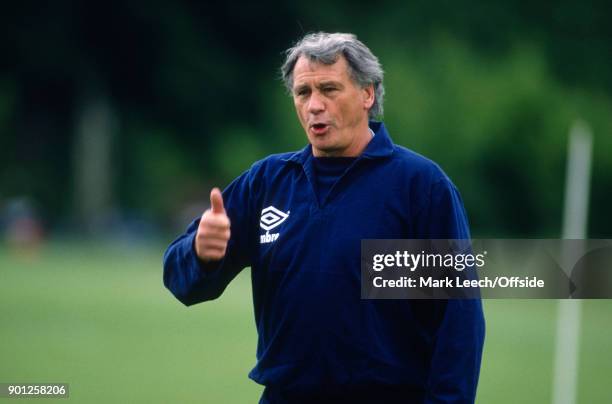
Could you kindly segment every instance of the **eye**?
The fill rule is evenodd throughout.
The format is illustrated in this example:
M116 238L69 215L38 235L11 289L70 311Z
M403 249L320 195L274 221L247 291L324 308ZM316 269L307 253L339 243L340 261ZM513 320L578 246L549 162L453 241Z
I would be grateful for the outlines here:
M322 90L325 93L330 93L337 90L337 88L332 86L325 86L327 87L323 87Z
M309 89L305 88L301 88L297 90L296 89L295 95L299 97L303 97L309 94Z

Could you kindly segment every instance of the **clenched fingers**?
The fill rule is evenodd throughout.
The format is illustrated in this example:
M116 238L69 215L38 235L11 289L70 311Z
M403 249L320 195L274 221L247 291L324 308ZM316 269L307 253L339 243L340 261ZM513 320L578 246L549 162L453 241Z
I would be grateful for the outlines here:
M231 235L230 226L230 222L224 210L219 213L215 213L209 209L202 216L198 229L195 242L196 253L201 260L205 261L213 261L222 259L226 253L227 245Z

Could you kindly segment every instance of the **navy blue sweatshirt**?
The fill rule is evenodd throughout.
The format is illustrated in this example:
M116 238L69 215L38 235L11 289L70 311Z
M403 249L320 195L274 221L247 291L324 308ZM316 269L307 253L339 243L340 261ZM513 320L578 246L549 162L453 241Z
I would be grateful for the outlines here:
M313 162L316 184L315 189L319 203L321 205L333 186L339 179L349 166L355 161L356 157L314 157Z
M320 202L317 196L314 163L310 144L298 152L274 155L257 162L223 191L224 204L231 223L231 236L225 258L217 263L203 265L195 254L194 241L199 219L190 224L186 232L170 245L164 256L164 284L183 304L190 305L219 297L229 282L245 267L251 267L255 321L258 334L257 363L248 376L279 396L342 394L363 397L366 391L396 391L402 402L451 403L472 403L475 398L484 338L484 320L480 300L421 301L403 300L361 300L360 295L360 240L368 239L470 238L467 219L458 191L441 169L433 162L392 142L383 124L371 121L370 127L376 134L361 155L353 161Z

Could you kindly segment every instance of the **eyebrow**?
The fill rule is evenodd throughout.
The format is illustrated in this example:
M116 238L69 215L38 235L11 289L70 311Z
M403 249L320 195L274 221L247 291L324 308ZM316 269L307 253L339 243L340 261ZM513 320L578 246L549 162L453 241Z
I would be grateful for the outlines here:
M341 89L344 88L344 87L341 82L332 80L327 80L319 83L316 87L318 88L322 88L328 86L333 86ZM295 87L292 91L295 93L298 93L303 90L310 90L310 84L306 83L302 84L300 84Z
M292 91L296 93L306 89L308 89L311 87L307 84L303 84L296 86Z
M343 88L343 84L337 81L330 80L328 81L322 81L315 87L320 88L328 86L334 86L339 88ZM301 84L297 86L293 89L293 92L299 92L306 89L310 89L311 85L304 83L306 84Z

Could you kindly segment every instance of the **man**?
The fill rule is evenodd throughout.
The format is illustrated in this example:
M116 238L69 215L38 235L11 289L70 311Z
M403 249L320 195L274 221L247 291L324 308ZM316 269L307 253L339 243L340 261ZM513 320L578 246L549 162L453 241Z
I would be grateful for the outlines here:
M261 403L359 402L368 403L470 403L474 401L484 338L484 323L480 300L419 301L409 300L361 300L360 295L360 240L366 239L470 238L463 205L456 188L436 164L413 152L393 144L383 123L368 120L382 114L383 72L376 56L352 34L308 34L289 51L281 71L310 144L298 152L274 155L257 162L221 192L216 188L211 191L211 208L189 226L186 233L171 244L164 257L164 283L180 301L187 305L217 298L241 269L250 265L258 340L257 364L248 376L266 386Z

